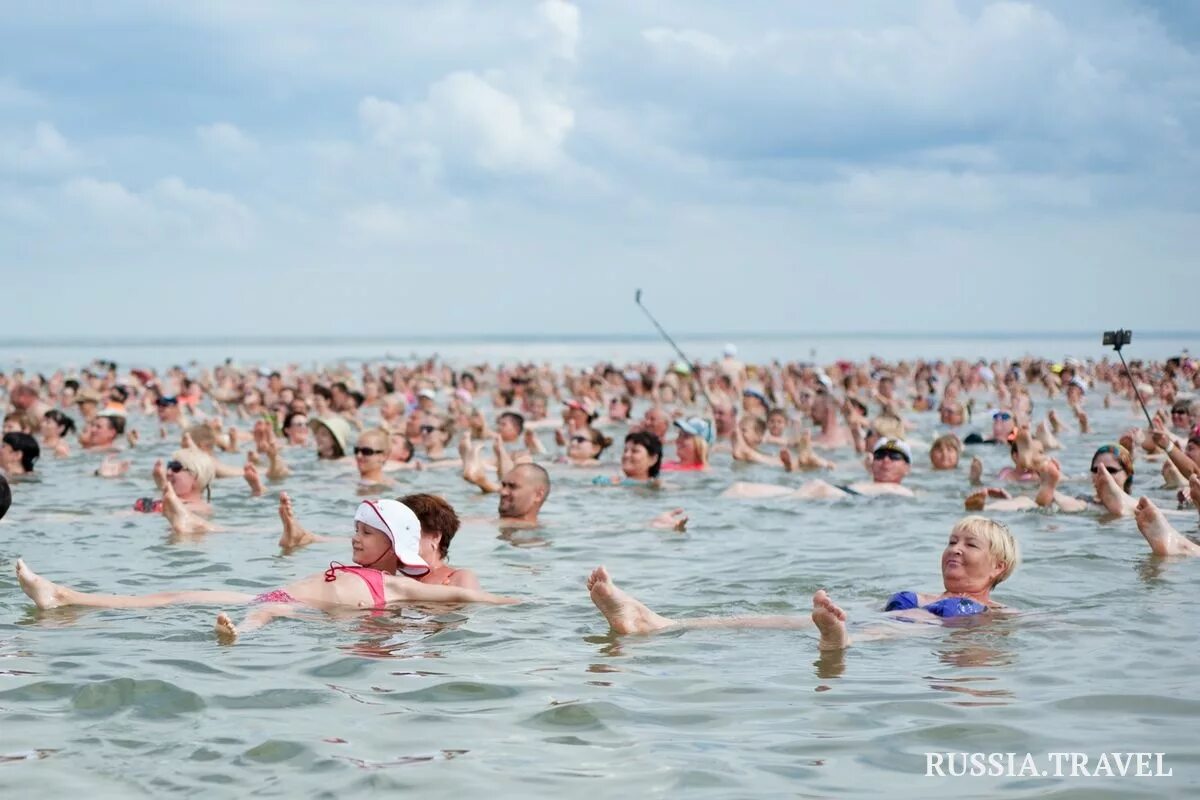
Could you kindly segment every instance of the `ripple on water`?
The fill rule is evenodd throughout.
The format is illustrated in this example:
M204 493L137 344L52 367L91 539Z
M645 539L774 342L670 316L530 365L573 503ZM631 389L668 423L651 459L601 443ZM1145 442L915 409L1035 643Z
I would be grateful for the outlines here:
M419 703L458 703L500 700L517 697L522 691L515 687L488 683L461 681L451 681L414 691L391 695L391 699Z
M165 681L157 680L136 680L128 678L118 678L84 685L75 692L71 701L71 708L80 716L95 717L109 716L128 709L137 716L148 718L166 718L202 710L205 706L204 700L197 694Z
M328 702L326 694L320 691L304 689L268 689L245 695L224 695L211 697L211 702L216 707L231 709L286 709L308 707Z

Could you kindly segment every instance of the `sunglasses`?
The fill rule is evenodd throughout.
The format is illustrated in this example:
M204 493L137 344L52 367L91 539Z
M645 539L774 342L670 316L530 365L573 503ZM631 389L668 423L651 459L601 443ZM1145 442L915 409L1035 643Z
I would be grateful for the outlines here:
M1011 420L1013 418L1011 414L1007 412L1001 412L994 415L993 418L994 420L1005 421Z
M360 455L366 457L385 454L384 450L375 449L367 447L354 447L353 451L355 455Z
M166 463L166 471L174 473L182 472L184 468L181 462L177 460L171 460Z
M882 460L903 461L908 462L908 458L900 451L887 449L874 453L874 460Z
M1116 467L1108 466L1103 468L1111 475L1114 475L1124 471L1122 467ZM1100 466L1092 466L1090 470L1092 474L1096 474L1099 472Z

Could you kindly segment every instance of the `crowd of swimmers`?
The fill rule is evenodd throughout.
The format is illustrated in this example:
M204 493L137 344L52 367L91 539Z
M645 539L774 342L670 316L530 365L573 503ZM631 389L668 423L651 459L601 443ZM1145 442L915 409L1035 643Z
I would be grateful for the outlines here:
M732 346L706 365L602 364L586 369L519 364L460 369L438 362L267 371L234 366L122 370L112 362L46 375L16 369L0 374L0 396L6 409L0 453L0 518L13 507L30 514L22 492L46 459L63 459L89 480L126 476L136 451L170 454L152 464L153 495L127 500L139 512L162 515L177 536L202 536L220 527L220 481L255 496L278 490L281 547L290 552L329 538L303 527L285 490L294 465L303 462L355 486L362 500L348 529L352 566L337 565L259 595L228 591L172 591L138 596L85 593L51 582L17 559L21 589L42 610L67 605L139 608L176 604L242 605L249 609L240 623L221 612L214 630L226 642L277 617L408 603L514 603L482 589L474 571L449 565L449 550L461 521L446 498L396 488L420 486L423 470L453 470L474 491L497 494L497 525L506 530L535 530L554 477L578 472L601 492L627 487L665 488L687 482L691 473L729 473L723 497L837 502L884 495L921 501L906 480L915 471L963 475L956 483L966 515L952 527L941 556L941 590L896 592L880 606L887 618L931 622L956 617L1011 613L991 594L1018 566L1018 541L997 515L1025 511L1132 516L1155 557L1196 556L1200 548L1168 518L1194 515L1200 496L1200 366L1186 355L1162 361L1133 362L1127 370L1108 360L930 361L745 364ZM851 644L844 611L822 590L805 617L662 617L617 586L603 566L586 580L592 600L618 634L645 634L676 627L816 627L820 649L839 650ZM1102 406L1130 416L1093 454L1085 480L1065 475L1060 458L1092 425L1088 410ZM772 482L734 481L732 466L742 462L780 471ZM1160 504L1134 495L1135 475L1161 474ZM682 508L668 508L646 524L683 532L690 520ZM989 479L979 454L1000 447L1010 463ZM854 631L858 641L892 635L896 628L877 625ZM1153 415L1149 425L1135 423L1141 399ZM911 435L918 428L937 431L929 442Z

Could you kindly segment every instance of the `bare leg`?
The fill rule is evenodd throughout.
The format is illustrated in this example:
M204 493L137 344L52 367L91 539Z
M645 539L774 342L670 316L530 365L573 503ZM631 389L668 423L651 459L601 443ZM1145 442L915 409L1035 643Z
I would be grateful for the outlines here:
M848 493L822 480L817 479L808 482L788 496L798 499L835 499L847 497Z
M812 448L811 430L806 429L802 433L797 443L796 465L798 469L809 470L833 469L835 465L831 462L817 455Z
M812 620L820 632L820 640L818 646L820 650L836 650L843 649L849 646L850 640L846 630L846 613L832 601L824 590L820 590L813 595L813 605Z
M1193 473L1189 479L1188 487L1190 500L1200 513L1200 473Z
M1181 489L1187 482L1175 464L1168 459L1163 464L1161 472L1164 480L1164 488L1169 489Z
M750 499L779 497L792 494L794 490L787 487L768 484L751 483L738 481L722 492L721 497L726 498L745 498Z
M1200 546L1192 542L1173 528L1160 511L1148 498L1143 497L1138 501L1134 514L1138 529L1146 539L1154 554L1160 556L1200 556Z
M653 612L643 604L616 586L605 568L602 566L595 569L588 578L587 584L592 601L606 618L615 632L622 634L647 634L670 627L677 623Z
M253 599L254 595L228 591L189 591L165 592L140 596L89 594L56 584L35 573L19 558L16 567L17 576L23 591L41 609L50 609L62 606L81 606L115 608L145 608L184 604L244 604Z

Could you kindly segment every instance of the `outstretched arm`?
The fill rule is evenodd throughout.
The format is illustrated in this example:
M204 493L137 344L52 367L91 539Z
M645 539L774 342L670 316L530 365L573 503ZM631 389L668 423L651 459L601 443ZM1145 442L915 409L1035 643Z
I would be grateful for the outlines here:
M472 589L450 585L425 584L408 577L383 575L387 602L470 603L505 604L515 604L519 602L516 598L498 596L479 589Z

